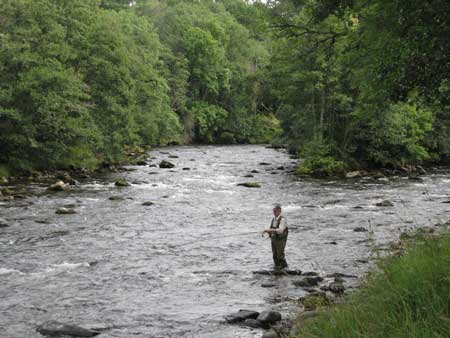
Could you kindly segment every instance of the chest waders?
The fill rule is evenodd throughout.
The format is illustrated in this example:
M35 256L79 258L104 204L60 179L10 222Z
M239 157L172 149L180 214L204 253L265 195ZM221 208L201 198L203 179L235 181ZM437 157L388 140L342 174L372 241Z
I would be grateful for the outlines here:
M270 235L271 239L271 246L273 255L273 259L275 267L275 269L282 269L288 267L287 263L285 259L285 248L288 235L288 228L286 227L282 234L273 233ZM279 229L281 221L283 216L280 216L278 220L272 219L270 229Z

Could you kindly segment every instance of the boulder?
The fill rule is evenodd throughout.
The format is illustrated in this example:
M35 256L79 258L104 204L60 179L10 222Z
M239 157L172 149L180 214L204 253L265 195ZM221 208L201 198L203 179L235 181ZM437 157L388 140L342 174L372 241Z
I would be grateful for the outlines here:
M368 230L366 228L362 227L357 227L352 230L355 232L367 232Z
M384 200L381 202L376 203L376 206L383 207L391 207L395 205L390 201L388 200Z
M277 338L278 336L276 332L272 330L263 333L262 338Z
M148 164L147 163L145 160L138 160L137 162L136 160L136 165L140 166L144 166Z
M131 185L124 179L120 179L115 182L115 186L120 187L126 187Z
M110 199L108 200L115 201L123 201L125 198L121 196L112 196L108 198Z
M157 167L157 165L155 164L150 164L149 167Z
M154 205L154 202L148 201L141 204L144 206L150 206Z
M260 162L259 165L266 166L271 165L271 163L264 162Z
M229 315L225 317L226 322L231 324L245 321L247 319L256 319L259 315L259 313L255 311L249 310L242 310L242 309L237 312Z
M181 170L188 171L192 169L188 167L184 167L185 168L181 168L183 169Z
M280 312L269 310L268 311L264 311L260 313L258 317L256 319L262 323L266 323L271 324L280 321L282 317Z
M348 179L357 178L359 178L363 176L361 172L359 171L354 171L346 173L345 177Z
M53 191L55 192L62 191L67 191L69 189L67 183L66 185L62 180L58 181L46 189L49 191Z
M243 186L249 188L261 188L261 184L257 182L243 182L245 183L240 183L236 185L239 186Z
M259 171L257 170L252 170L251 173L259 173Z
M37 327L37 331L42 335L50 337L61 337L65 336L78 337L93 337L99 334L100 332L92 330L87 329L76 325L62 323L57 321L48 321Z
M9 226L9 225L6 220L7 219L0 218L0 228L4 228Z
M250 319L246 319L243 323L243 325L253 328L263 328L264 326L264 324L258 320L249 318Z
M422 166L418 165L416 166L416 170L419 176L420 175L426 175L427 173L427 172Z
M172 163L168 161L164 160L160 162L159 167L162 168L168 169L173 168L176 166Z
M168 157L173 159L178 158L180 157L177 155L169 155Z
M246 174L248 175L244 175L243 177L248 178L252 178L255 176L251 174Z
M285 167L284 166L281 166L277 167L277 170L285 170Z
M304 277L303 279L299 280L293 281L293 284L298 287L310 287L317 286L323 279L322 277L316 276L313 276L309 277Z
M305 276L318 276L319 274L319 273L312 271L306 271L308 272L303 272L302 275Z
M328 289L331 292L335 294L341 295L344 293L345 289L342 278L335 278L335 281L329 284Z
M76 212L75 210L71 208L61 207L56 210L56 214L75 214Z

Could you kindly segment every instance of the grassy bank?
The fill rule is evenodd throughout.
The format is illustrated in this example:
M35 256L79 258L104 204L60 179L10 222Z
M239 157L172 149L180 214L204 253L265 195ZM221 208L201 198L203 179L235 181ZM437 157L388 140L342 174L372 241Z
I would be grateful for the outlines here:
M408 241L401 244L404 250L404 254L382 259L379 265L379 269L371 274L361 289L348 297L348 302L323 311L316 317L303 320L299 316L292 337L378 337L382 338L391 337L425 338L450 337L450 236L448 232L440 236L426 237L419 235Z

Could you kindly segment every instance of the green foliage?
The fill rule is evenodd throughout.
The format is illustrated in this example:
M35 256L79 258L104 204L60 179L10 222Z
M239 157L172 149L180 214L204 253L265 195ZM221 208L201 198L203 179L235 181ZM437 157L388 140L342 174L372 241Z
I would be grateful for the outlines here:
M298 172L301 175L310 175L316 177L323 177L339 175L343 173L346 167L344 162L336 159L332 154L331 146L325 140L317 139L309 143L305 144L300 153L304 159L299 167Z
M205 102L197 102L191 107L191 111L195 119L196 124L195 139L202 142L211 143L220 135L226 119L228 116L228 112L219 106L211 105Z
M450 46L445 37L450 33L449 24L450 7L442 0L437 0L430 4L419 1L379 0L369 2L321 0L301 1L286 0L273 3L272 26L277 29L271 63L266 69L265 94L265 105L276 111L281 120L285 136L300 149L317 139L325 140L331 146L326 155L351 165L362 166L371 166L415 164L427 160L448 160L450 139L449 98L447 86L450 80Z
M446 234L439 238L420 238L416 240L416 244L409 248L406 254L400 257L391 257L380 262L380 271L371 275L363 288L351 296L347 305L340 305L332 310L323 313L318 317L301 323L293 336L298 337L370 337L446 337L450 331L449 312L448 308L450 289L450 265L448 261L450 254L450 237Z

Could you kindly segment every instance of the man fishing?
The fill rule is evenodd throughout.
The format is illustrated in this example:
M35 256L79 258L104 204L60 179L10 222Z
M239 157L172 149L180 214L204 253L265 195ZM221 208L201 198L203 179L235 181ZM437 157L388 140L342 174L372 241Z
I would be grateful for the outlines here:
M275 270L281 270L287 267L287 263L285 259L285 248L288 235L288 231L287 222L285 217L281 215L281 205L276 204L273 210L274 217L271 222L270 228L264 230L262 234L268 233L271 240L271 245Z

